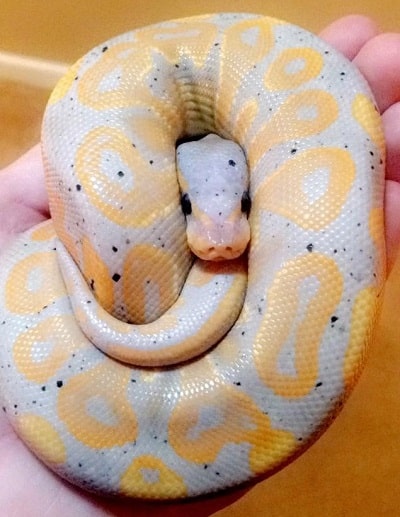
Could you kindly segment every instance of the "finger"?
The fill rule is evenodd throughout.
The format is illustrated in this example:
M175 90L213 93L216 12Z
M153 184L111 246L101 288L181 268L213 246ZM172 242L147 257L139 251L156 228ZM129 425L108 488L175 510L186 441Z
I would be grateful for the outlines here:
M396 259L400 244L400 219L399 215L400 205L400 186L398 182L400 178L400 127L399 123L400 107L400 75L398 71L400 67L400 34L381 34L368 41L362 48L355 58L354 61L369 83L381 112L386 141L387 153L387 176L385 200L385 224L387 255L388 269L390 270Z
M397 102L387 109L382 116L383 125L386 143L386 152L387 154L386 159L387 179L400 182L400 102Z
M386 247L388 270L389 272L396 260L398 254L400 241L400 219L399 215L400 205L400 183L388 180L386 181L385 200L385 219Z
M11 243L15 235L20 233L45 220L48 216L48 200L45 188L44 175L41 154L39 146L35 146L18 160L1 171L0 172L0 251L4 250L9 243Z
M400 34L386 33L374 37L366 42L354 59L354 62L367 80L373 92L379 108L382 113L392 105L400 100Z
M41 154L40 146L36 145L16 161L0 172L0 202L2 205L9 204L19 205L46 216L48 215L48 199L45 187L43 164Z
M386 181L385 204L385 222L386 240L388 273L391 270L397 258L400 247L400 122L400 101L389 107L382 115L382 119L386 143L386 173L388 181Z
M369 18L361 15L349 15L335 21L320 32L320 37L336 48L339 51L345 55L348 59L352 60L366 43L369 40L377 35L379 31L375 22Z

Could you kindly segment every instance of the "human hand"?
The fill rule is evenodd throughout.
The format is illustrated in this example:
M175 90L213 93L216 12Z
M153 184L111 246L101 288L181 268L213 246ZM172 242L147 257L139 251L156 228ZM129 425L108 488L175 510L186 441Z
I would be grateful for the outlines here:
M0 253L15 236L41 222L49 217L48 197L45 189L44 174L40 145L36 145L19 159L0 172L0 211L1 215L0 228Z
M33 456L16 436L3 415L0 414L0 503L4 515L42 515L46 514L65 516L73 515L86 516L119 515L164 515L185 516L190 513L193 517L209 515L226 506L241 496L239 492L188 503L154 505L136 501L114 501L86 494L64 482L54 475ZM387 145L387 176L385 209L387 250L389 266L394 262L400 239L400 74L400 34L379 34L375 24L366 18L351 16L339 20L328 27L321 33L322 37L355 62L369 82L381 111ZM17 234L34 225L48 217L48 204L44 186L43 168L38 145L19 160L0 173L0 209L2 216L0 224L0 251Z
M400 243L400 76L398 72L400 63L400 33L386 33L380 34L375 23L370 19L360 16L347 16L336 21L321 32L320 36L353 61L367 80L373 92L382 117L383 127L386 143L386 176L385 199L385 231L388 272L394 264Z

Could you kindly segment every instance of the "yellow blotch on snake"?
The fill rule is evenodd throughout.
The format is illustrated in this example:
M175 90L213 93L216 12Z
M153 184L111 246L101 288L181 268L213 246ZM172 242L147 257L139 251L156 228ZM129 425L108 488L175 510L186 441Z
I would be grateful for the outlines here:
M371 209L369 217L369 230L372 240L375 245L377 256L381 266L376 274L378 282L378 285L384 285L385 278L386 272L386 248L384 228L384 209L381 207L376 207Z
M62 439L52 424L42 417L36 414L27 413L18 416L16 424L18 429L18 432L21 437L35 452L41 458L45 458L46 462L54 465L66 463L67 458L67 452Z
M336 308L341 299L343 291L343 278L336 263L332 258L314 252L296 258L286 262L278 272L267 294L269 302L265 316L259 329L253 347L254 360L260 379L277 394L290 399L294 399L305 396L315 385L319 372L319 350L323 335ZM294 334L294 361L295 374L282 372L279 366L279 358L292 330ZM316 292L302 305L300 290L302 283L310 279L318 282ZM328 291L330 297L325 297ZM300 313L301 319L297 321Z
M333 95L326 91L310 89L296 93L291 94L278 108L274 114L257 133L249 145L247 150L248 154L248 160L250 169L254 168L265 154L265 145L267 142L270 149L283 143L298 139L304 139L312 135L318 134L330 126L336 121L338 114L338 107L337 102Z
M158 300L157 312L163 314L176 299L171 299L171 295L176 292L175 278L178 274L176 259L167 251L161 249L157 249L153 246L149 244L142 244L133 247L127 254L124 266L124 272L122 280L126 277L135 279L135 282L123 283L124 297L130 321L136 323L142 323L149 322L149 315L154 314L155 310L146 310L146 300L149 299L151 290L153 291L152 298ZM167 275L163 271L168 271L171 273Z
M179 498L187 496L187 489L182 477L166 466L162 460L152 455L143 455L134 459L121 477L120 484L121 494L126 496L159 498L161 494L169 498Z
M253 20L244 20L226 30L223 41L222 48L222 53L226 55L226 59L221 59L220 84L220 91L224 93L216 97L216 111L218 124L222 126L229 124L230 115L238 90L246 77L261 60L270 52L274 45L273 36L273 27L277 22L272 19L267 19L262 22L262 30L260 30L260 24ZM240 68L232 67L229 56L234 55L237 53L247 57L243 60ZM246 41L246 35L251 34L252 32L256 35L254 41L250 42Z
M32 231L31 236L32 241L47 241L55 237L56 235L55 231L54 226L51 221L45 221L47 222L37 227Z
M385 144L383 132L381 130L381 122L380 115L372 100L364 94L358 93L355 97L352 104L352 112L353 116L378 148L383 157L385 154Z
M252 473L258 474L282 461L296 440L290 432L272 428L269 418L262 412L248 395L230 387L220 385L218 391L218 396L214 396L213 388L184 396L171 413L168 433L169 441L176 453L189 461L201 464L207 464L215 461L223 448L229 444L250 443L249 464ZM202 412L215 415L215 423L202 426Z
M269 68L265 76L264 82L266 87L272 91L287 90L294 89L306 82L318 76L322 69L324 61L320 53L316 49L301 47L285 49L272 64Z
M60 80L52 92L48 101L50 105L56 103L65 97L68 92L75 81L80 67L83 60L79 59L74 65L72 65L66 73Z
M69 314L61 316L51 316L20 334L16 340L13 349L13 356L16 367L21 374L27 379L38 384L42 384L49 380L66 362L70 358L71 354L83 346L84 338L72 315ZM42 343L39 353L37 344ZM46 346L42 345L46 342Z
M338 217L346 200L354 181L355 175L355 165L351 156L347 151L337 148L323 148L303 151L285 162L280 168L264 181L260 188L256 193L256 203L260 204L262 208L280 214L305 229L320 230L326 227ZM318 177L313 181L323 184L319 176L321 172L328 173L328 181L324 192L317 199L309 198L305 189L305 183L309 180L313 180L314 173Z
M215 25L208 22L205 16L202 22L201 17L198 23L194 23L187 17L185 26L167 27L160 28L156 27L137 32L138 41L147 49L156 49L164 55L171 64L175 64L184 56L190 56L196 67L200 67L204 65L210 50L217 36L217 31ZM201 40L201 45L198 44Z
M141 82L146 72L151 66L151 56L141 49L140 56L140 61L137 60L138 54L137 44L133 42L120 42L107 50L96 63L83 73L82 79L78 84L78 98L82 104L96 110L127 108L132 105L132 95L128 94L132 91L132 77L134 77L136 82ZM101 88L105 78L117 73L119 77L118 87L107 89ZM124 91L124 95L120 94Z
M375 287L368 287L359 292L354 303L352 310L350 336L344 359L343 370L343 375L347 394L350 393L362 370L361 366L365 358L367 346L373 334L373 330L376 322L376 314L381 302L378 297L379 293Z
M102 307L107 311L111 311L114 305L114 288L109 269L93 246L88 238L84 237L82 241L82 273L89 282L96 294L97 299L100 301Z
M10 312L18 314L30 314L39 312L45 306L47 306L65 295L64 286L62 279L58 274L58 266L53 253L44 251L32 254L22 259L14 265L8 278L5 287L5 302L7 307Z
M159 172L155 170L133 146L127 135L119 129L104 127L96 128L89 132L82 143L78 148L76 156L76 172L83 190L83 194L87 196L94 207L108 219L121 227L129 227L143 228L156 221L158 213L145 195L143 198L143 191L158 192L158 196L164 200L165 206L173 207L177 192L176 178L164 175L161 182ZM118 156L122 163L126 164L126 169L132 176L133 187L129 188L120 186L116 170L114 179L110 179L109 175L104 171L102 159L105 152L112 153ZM108 192L114 193L111 197Z
M130 380L130 371L119 363L108 362L97 365L69 379L59 391L57 405L57 411L60 418L74 437L89 447L95 449L109 448L126 444L135 440L137 436L137 421L136 416L126 397L128 387ZM102 408L102 416L107 415L106 420L103 421L96 416L96 407Z

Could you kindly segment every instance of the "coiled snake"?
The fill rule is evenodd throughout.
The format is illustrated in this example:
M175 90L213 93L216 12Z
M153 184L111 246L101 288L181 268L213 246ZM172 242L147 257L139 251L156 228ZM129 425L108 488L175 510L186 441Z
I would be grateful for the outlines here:
M72 67L52 93L43 122L42 144L52 219L20 236L1 257L0 366L2 406L18 434L44 463L67 480L91 491L145 498L180 498L216 491L276 470L308 446L336 414L359 375L376 316L384 278L383 211L384 146L379 117L367 84L351 63L313 35L297 27L272 18L243 14L215 14L162 23L119 36L92 50ZM185 232L187 218L190 247L204 260L192 258Z

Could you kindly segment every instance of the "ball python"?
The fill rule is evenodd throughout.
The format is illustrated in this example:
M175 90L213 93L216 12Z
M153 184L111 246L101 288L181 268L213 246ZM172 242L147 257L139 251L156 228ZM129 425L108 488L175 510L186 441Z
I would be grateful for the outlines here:
M73 66L52 92L43 120L42 147L52 219L20 235L1 256L0 324L2 331L0 374L2 408L18 435L47 466L69 482L98 493L149 499L184 498L214 492L275 472L307 448L320 435L340 409L360 374L379 308L384 280L385 260L383 232L384 146L379 114L366 81L348 60L309 32L274 18L249 14L223 13L174 20L128 32L94 48Z

